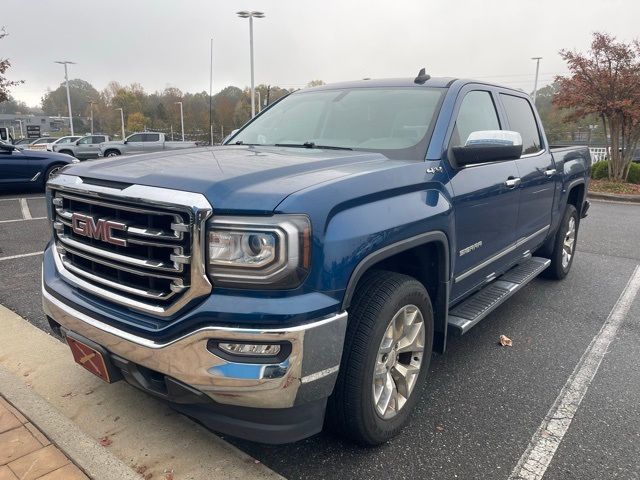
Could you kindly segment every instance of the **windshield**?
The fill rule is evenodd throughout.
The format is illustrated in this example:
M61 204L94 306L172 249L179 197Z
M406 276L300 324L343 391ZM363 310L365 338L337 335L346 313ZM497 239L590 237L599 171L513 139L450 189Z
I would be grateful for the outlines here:
M365 88L337 89L295 93L276 104L254 120L227 143L234 144L293 146L312 148L330 147L381 152L392 158L413 158L422 151L426 151L426 146L444 89L432 88L396 87L392 88Z

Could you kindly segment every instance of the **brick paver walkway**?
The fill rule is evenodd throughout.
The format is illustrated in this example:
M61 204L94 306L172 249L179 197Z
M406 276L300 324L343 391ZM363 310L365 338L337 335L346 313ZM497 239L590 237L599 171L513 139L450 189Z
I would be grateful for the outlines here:
M13 406L0 395L0 480L88 480L87 476L74 464Z

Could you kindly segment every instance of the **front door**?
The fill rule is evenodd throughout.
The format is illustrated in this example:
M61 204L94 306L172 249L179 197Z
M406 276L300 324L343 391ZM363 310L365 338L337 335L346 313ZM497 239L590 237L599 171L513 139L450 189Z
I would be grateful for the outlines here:
M137 154L144 153L145 147L144 134L140 133L138 134L134 134L128 137L126 141L126 147L125 152L128 154Z
M555 185L559 175L555 170L553 157L544 144L542 139L541 130L538 126L532 107L528 99L504 93L500 93L499 97L505 112L509 130L520 132L523 142L523 150L521 158L516 161L521 182L520 188L521 194L517 230L520 236L519 240L524 240L524 249L537 246L545 237L551 222L551 215L554 198Z
M454 278L451 293L451 300L456 301L499 275L513 262L520 191L517 185L508 185L507 180L519 178L516 160L507 160L454 168L451 178L455 220L455 241ZM474 131L501 130L501 126L495 105L495 99L492 92L484 90L465 90L458 110L449 147L464 145L469 135Z

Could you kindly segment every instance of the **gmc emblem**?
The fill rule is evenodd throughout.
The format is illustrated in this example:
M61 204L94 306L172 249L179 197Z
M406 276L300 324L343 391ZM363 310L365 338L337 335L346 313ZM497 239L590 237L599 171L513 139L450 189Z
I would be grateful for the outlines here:
M72 213L72 228L73 232L79 235L101 240L105 242L120 246L128 245L125 239L114 237L112 233L113 230L126 230L126 224L118 222L102 219L95 220L92 216L76 213Z

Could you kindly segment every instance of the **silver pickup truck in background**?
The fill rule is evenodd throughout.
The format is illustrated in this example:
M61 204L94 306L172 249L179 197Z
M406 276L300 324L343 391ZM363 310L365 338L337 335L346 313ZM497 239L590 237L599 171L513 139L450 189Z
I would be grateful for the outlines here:
M135 133L129 136L122 141L113 141L104 143L100 145L100 156L107 157L122 155L147 153L166 150L173 150L187 148L191 148L197 146L195 142L177 141L167 141L164 133L154 132L142 132L140 133Z
M87 135L71 143L55 143L51 146L53 151L73 156L81 160L92 159L98 158L100 151L100 144L110 141L110 136L98 134L100 135Z

